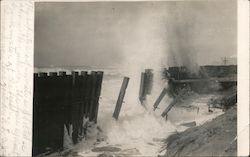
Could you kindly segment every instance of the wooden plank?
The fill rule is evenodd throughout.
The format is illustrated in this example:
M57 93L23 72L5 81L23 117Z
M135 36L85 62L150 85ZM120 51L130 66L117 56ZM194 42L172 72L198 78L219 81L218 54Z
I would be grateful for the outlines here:
M91 75L88 74L86 80L86 88L85 93L86 91L85 98L85 102L86 104L84 106L84 114L86 118L89 117L90 113L89 110L90 106L90 102L91 88L91 84L92 78L91 80Z
M81 71L81 91L80 89L81 97L82 101L80 105L80 126L82 126L83 122L83 119L85 115L85 107L87 104L86 99L85 99L87 92L86 94L87 78L88 72L86 71ZM79 133L82 137L83 135L83 127L81 127L79 129Z
M102 83L103 77L103 71L98 71L97 74L97 84L96 97L95 108L94 119L95 123L97 123L97 119L99 107L99 99L101 92Z
M147 93L147 95L151 94L151 93L153 86L153 76L152 69L146 69L145 72L146 77L145 78L145 84L144 82L145 86L144 84L145 91L144 89L145 92L145 96Z
M143 71L141 74L140 88L139 91L139 99L142 105L143 105L143 101L146 99L145 96L144 88L145 82L145 74Z
M97 87L97 73L96 71L92 71L91 74L91 79L92 79L91 83L91 87L90 102L90 106L89 110L90 112L90 121L93 121L95 116L94 117L95 101L96 97L95 95Z
M235 82L237 81L237 77L227 77L217 78L211 77L213 78L201 79L189 79L179 80L175 80L173 77L172 80L174 83L183 83L198 82L208 82L212 81L221 82Z
M82 110L84 111L82 111L83 117L87 117L88 100L88 99L90 84L90 76L89 76L87 71L85 71L83 72L82 70L81 74L84 78L84 86L83 84L84 88L82 93L83 95L83 106Z
M166 94L167 94L168 90L167 88L164 88L161 93L160 95L155 102L153 106L153 107L154 112L159 105L162 100Z
M72 76L72 88L71 93L72 91L71 96L71 107L70 105L71 111L71 116L73 128L72 137L73 143L75 144L79 141L77 140L78 138L78 134L79 128L78 130L79 126L78 128L79 124L78 121L79 113L78 115L79 109L79 102L77 100L78 91L77 84L77 78L79 73L75 71L73 71L71 72Z
M188 127L192 127L196 126L196 122L194 121L186 123L184 123L180 124L180 125Z
M64 94L63 97L63 102L62 102L64 109L63 114L64 112L64 123L69 131L70 124L72 124L71 117L71 98L72 82L72 76L68 75L66 77L66 72L64 73L65 72L60 73L59 71L59 77L62 81L62 85L60 89L58 90L62 90Z
M122 85L120 91L118 99L116 105L113 115L113 117L117 120L119 116L119 115L122 105L126 90L127 87L129 82L129 78L128 77L124 77Z

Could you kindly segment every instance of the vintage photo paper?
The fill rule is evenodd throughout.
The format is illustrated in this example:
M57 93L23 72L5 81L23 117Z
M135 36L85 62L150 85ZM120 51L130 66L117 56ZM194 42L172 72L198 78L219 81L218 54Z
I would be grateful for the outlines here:
M249 2L242 0L226 0L212 1L208 0L192 1L186 1L32 1L1 1L1 93L0 120L1 156L139 156L247 156L249 152L249 11Z

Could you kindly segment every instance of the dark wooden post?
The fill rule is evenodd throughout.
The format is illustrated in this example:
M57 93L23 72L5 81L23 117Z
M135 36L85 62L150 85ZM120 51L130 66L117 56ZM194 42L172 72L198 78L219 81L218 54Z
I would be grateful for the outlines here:
M83 96L83 104L82 113L84 117L87 117L88 103L89 90L90 84L90 76L89 76L87 71L81 71L81 74L84 78L84 83L83 94L82 92Z
M57 72L49 72L49 76L57 76Z
M72 88L71 92L72 90L71 97L71 115L73 127L72 138L74 144L78 142L77 140L78 138L79 125L78 122L78 111L79 107L77 106L79 106L77 102L77 91L78 93L76 81L78 79L76 79L79 73L75 71L72 71Z
M66 75L66 72L62 71L59 72L59 77L62 81L61 89L63 93L63 104L62 102L64 109L64 124L65 124L68 131L69 133L70 125L71 124L72 124L71 108L72 102L71 100L72 98L71 94L72 90L72 76L70 75Z
M85 101L84 114L86 118L89 117L90 113L89 115L90 101L91 89L91 85L92 79L90 74L89 73L86 77L86 82L85 97Z
M144 84L145 88L145 96L147 94L151 94L151 93L153 86L153 72L152 71L154 70L150 69L146 69L145 72L146 77L144 78L146 78L145 81L145 86Z
M99 106L99 99L101 92L102 83L103 77L103 73L102 71L98 71L97 74L97 86L96 95L96 99L94 113L94 119L95 123L97 123L97 119Z
M145 83L145 74L143 71L141 74L140 88L139 93L139 99L141 103L142 105L143 103L143 102L145 99L144 85Z
M84 76L85 76L89 73L86 71L81 71L81 75Z
M91 87L90 102L90 121L93 121L95 116L94 115L95 103L96 95L95 97L97 82L96 83L97 79L97 73L96 71L92 71L91 74L92 81L91 82Z
M72 79L73 83L72 81L74 87L75 84L75 80L77 79L75 79L77 75L78 77L79 73L76 71L72 71L72 75L73 79L72 77L73 81Z
M79 133L82 137L83 135L83 126L82 128L83 123L83 119L85 115L84 115L85 113L85 109L84 111L86 104L87 106L86 98L85 100L86 96L87 93L86 92L87 80L87 76L88 72L86 71L81 71L81 91L80 89L81 93L81 97L80 112L80 124Z
M168 105L168 106L161 115L163 117L165 117L166 115L166 118L168 113L174 105L180 100L187 91L187 90L184 89L180 91L180 93L175 97L177 98L173 98L175 99L169 104L171 105Z
M120 91L118 99L116 105L113 115L113 117L117 120L119 116L119 115L122 105L126 90L127 87L129 82L129 78L128 77L124 77L122 85Z
M38 94L39 94L37 89L39 81L38 80L38 73L34 73L34 79L33 77L34 82L33 85L34 83L33 90L33 125L32 130L33 128L32 133L33 131L32 136L32 156L38 154L38 143L39 139L38 137L39 131L38 126L39 128L37 117L38 117L37 113L38 109L37 110L38 106Z
M166 95L168 90L165 88L164 88L161 93L160 95L155 102L153 106L154 107L153 110L155 111L158 106L162 100L165 95Z
M66 72L64 71L59 71L59 76L65 76L66 74Z
M38 76L39 74L39 77L46 77L47 75L47 73L45 72L39 72Z

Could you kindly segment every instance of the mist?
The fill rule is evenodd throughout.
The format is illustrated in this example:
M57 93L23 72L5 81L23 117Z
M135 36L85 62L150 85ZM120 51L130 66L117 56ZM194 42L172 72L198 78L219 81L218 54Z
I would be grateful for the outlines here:
M131 67L140 69L178 65L187 65L192 66L206 64L213 64L221 60L222 57L236 56L236 1L202 1L186 2L182 1L174 2L167 1L163 2L76 2L78 3L60 2L55 3L49 2L40 2L36 3L35 14L35 67L62 66L86 66L109 67Z

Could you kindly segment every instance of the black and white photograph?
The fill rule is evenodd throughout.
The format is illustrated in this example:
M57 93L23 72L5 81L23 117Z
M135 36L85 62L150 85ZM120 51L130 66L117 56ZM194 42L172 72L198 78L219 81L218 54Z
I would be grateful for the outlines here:
M69 157L73 156L82 157L137 157L210 156L237 156L237 78L238 74L237 55L237 0L205 0L201 1L116 1L70 2L34 2L34 47L32 127L32 156L39 157L53 157L58 156Z

